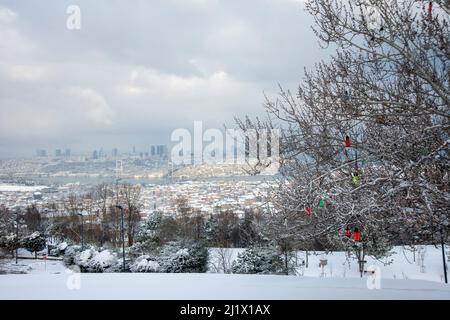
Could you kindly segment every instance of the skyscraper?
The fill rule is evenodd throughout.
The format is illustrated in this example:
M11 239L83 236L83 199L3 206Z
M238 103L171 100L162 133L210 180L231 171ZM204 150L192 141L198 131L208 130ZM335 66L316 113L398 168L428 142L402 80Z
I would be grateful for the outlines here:
M167 154L167 146L165 145L158 145L157 148L157 155L160 157L165 157Z
M38 149L36 152L37 157L47 157L47 151L43 149Z

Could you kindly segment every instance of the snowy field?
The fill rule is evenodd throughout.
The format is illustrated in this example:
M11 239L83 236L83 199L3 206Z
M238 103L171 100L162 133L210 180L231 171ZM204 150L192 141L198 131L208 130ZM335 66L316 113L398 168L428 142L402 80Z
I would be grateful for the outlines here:
M305 256L304 252L299 252L297 276L238 275L214 274L212 269L206 274L87 274L70 273L60 261L20 259L17 266L12 260L0 260L0 299L106 299L207 300L224 299L267 300L328 299L450 299L450 286L442 283L443 272L441 250L432 246L418 246L415 253L400 247L395 248L391 257L380 261L367 258L367 266L373 268L379 267L379 288L369 289L376 282L367 282L374 279L366 275L361 279L354 259L350 258L343 252L309 254L309 268L300 267ZM232 260L236 257L238 250L233 250L228 257ZM327 260L327 265L323 268L319 266L320 260ZM392 264L384 265L392 259Z
M283 276L237 275L211 274L116 274L59 274L55 275L43 274L16 275L0 276L0 299L128 299L177 300L212 300L216 299L225 300L278 300L329 299L450 299L450 286L433 282L416 280L382 280L380 289L368 290L365 279L353 278L349 279Z

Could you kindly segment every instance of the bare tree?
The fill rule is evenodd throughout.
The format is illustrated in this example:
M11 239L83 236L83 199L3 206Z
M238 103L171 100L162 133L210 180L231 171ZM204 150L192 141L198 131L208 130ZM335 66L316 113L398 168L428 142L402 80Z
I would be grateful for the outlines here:
M127 232L128 244L129 246L133 245L134 237L137 231L138 226L141 219L141 215L140 211L142 206L141 199L141 187L138 185L123 184L120 189L120 196L123 202L126 206L125 212L125 216L127 228Z
M273 200L277 211L272 222L281 226L288 221L284 236L294 236L299 243L318 241L328 248L345 247L355 251L362 261L366 253L378 256L386 253L391 245L399 241L411 241L412 237L420 236L423 241L437 241L440 236L448 237L450 206L449 146L450 140L450 93L449 88L450 62L448 1L434 1L430 11L427 1L362 0L346 1L308 0L305 6L315 19L314 31L324 46L335 46L337 50L331 61L318 63L314 71L305 71L305 79L295 95L281 88L279 98L274 101L267 97L266 104L268 119L265 124L247 119L237 122L242 129L257 128L279 128L282 132L280 147L282 177Z

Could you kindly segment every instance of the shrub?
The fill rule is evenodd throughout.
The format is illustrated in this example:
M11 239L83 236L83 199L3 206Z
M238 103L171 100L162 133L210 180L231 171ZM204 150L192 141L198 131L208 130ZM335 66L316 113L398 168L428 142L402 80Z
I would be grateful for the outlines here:
M20 248L20 242L16 235L12 233L11 233L0 237L0 248L4 249L6 253L11 253L15 250L19 248Z
M34 232L34 233L24 239L23 244L26 250L30 251L35 253L35 256L37 256L37 252L42 250L45 249L46 245L46 237L39 232Z
M93 252L91 257L88 262L87 267L87 272L101 273L104 272L112 272L119 271L116 268L118 261L117 254L108 250L104 250L99 252L95 251Z
M269 248L250 248L239 254L237 260L233 263L232 272L240 274L279 274L283 273L283 263L282 259L275 249Z
M139 257L131 264L130 268L131 272L158 272L160 268L159 264L158 263L155 258L148 255L144 255Z
M63 263L68 267L74 265L75 265L75 258L77 254L81 252L81 246L75 245L71 246L68 246L65 250L63 258Z
M197 242L184 240L185 241L180 241L170 242L162 248L158 257L158 262L160 266L160 271L170 273L203 273L207 271L208 251L206 247L202 244Z

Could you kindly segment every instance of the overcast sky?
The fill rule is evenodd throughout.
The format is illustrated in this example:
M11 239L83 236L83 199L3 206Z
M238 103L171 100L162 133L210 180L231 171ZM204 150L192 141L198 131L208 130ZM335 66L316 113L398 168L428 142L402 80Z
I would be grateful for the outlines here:
M87 152L102 147L108 152L114 147L127 152L134 146L140 151L148 151L151 144L169 143L172 130L179 128L192 129L194 120L203 120L206 126L221 128L224 123L233 124L233 115L262 114L263 92L273 95L277 92L277 82L293 90L301 80L304 66L308 68L326 56L311 31L312 18L304 11L301 0L92 0L79 1L45 0L40 1L18 0L0 0L0 157L19 155L33 155L37 148L48 149L51 154L57 148L71 148L73 152ZM67 30L67 7L72 4L78 5L81 10L81 30Z

